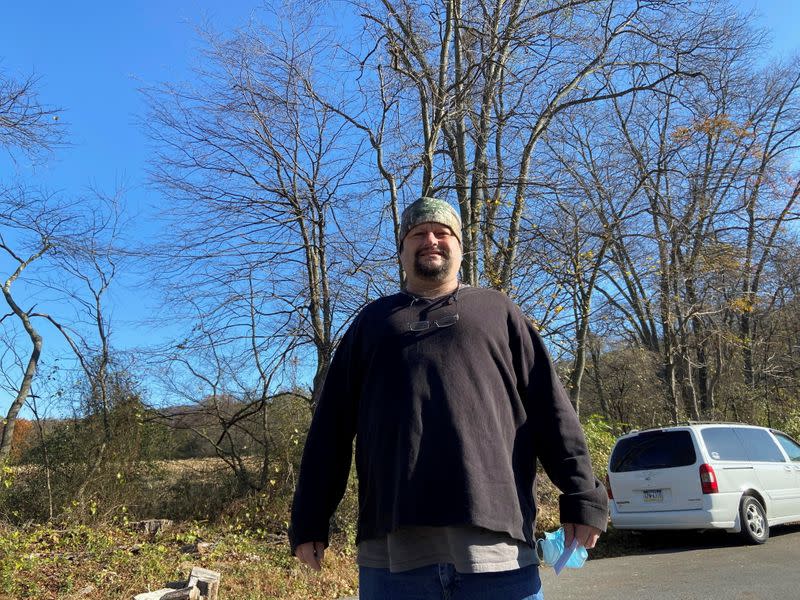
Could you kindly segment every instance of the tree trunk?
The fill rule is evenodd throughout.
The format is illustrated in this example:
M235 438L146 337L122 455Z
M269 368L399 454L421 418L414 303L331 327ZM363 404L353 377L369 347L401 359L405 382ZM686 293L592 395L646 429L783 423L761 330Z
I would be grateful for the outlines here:
M22 271L32 262L39 258L51 247L45 244L40 251L33 255L26 261L22 261L12 276L7 279L2 288L3 294L8 305L12 311L20 320L33 345L32 351L28 360L24 374L16 395L9 408L0 440L0 466L6 463L10 452L15 424L18 414L29 394L41 354L43 340L31 323L30 316L18 306L11 293L11 286Z
M0 437L0 465L5 465L10 452L16 420L19 412L30 392L33 380L41 353L42 345L42 338L30 326L27 316L24 320L26 329L33 343L33 349L28 361L26 369L19 389L6 415L4 428Z

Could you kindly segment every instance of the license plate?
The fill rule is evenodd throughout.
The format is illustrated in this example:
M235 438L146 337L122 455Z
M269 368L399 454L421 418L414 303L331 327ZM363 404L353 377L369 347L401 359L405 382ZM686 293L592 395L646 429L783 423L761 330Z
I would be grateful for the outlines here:
M663 489L653 489L651 490L643 490L643 502L652 502L654 503L663 502Z

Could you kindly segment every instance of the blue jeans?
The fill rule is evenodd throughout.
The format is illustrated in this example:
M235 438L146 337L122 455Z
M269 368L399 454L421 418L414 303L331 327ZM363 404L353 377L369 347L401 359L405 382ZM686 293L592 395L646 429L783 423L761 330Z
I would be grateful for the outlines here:
M515 570L498 572L470 574L457 573L453 564L438 564L407 571L392 573L387 569L359 567L359 600L544 600L537 564Z

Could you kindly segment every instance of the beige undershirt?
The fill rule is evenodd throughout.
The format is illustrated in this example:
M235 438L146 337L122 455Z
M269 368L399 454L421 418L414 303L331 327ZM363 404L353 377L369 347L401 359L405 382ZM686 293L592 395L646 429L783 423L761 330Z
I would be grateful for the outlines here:
M463 573L497 572L517 569L539 563L535 551L526 543L513 538L507 534L472 526L451 526L447 527L406 527L393 532L382 538L361 541L358 546L357 562L360 567L387 568L392 572L401 572L433 564L448 563L455 565L456 571Z

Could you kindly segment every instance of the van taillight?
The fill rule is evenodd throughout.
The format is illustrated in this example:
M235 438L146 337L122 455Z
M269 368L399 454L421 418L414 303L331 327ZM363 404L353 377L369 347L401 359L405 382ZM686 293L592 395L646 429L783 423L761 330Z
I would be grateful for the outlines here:
M613 495L610 483L610 481L608 473L606 473L605 478L605 486L607 491L607 495L609 500L613 500Z
M712 467L707 464L702 464L699 469L702 492L706 494L718 493L718 485L715 473Z

